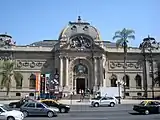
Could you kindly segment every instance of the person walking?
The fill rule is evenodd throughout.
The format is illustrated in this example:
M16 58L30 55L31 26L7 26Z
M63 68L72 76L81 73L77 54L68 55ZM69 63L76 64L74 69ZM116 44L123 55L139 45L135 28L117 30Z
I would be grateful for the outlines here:
M81 91L82 93L81 89L79 89L80 99L80 103L82 99L81 96Z
M81 96L82 100L81 98L82 102L84 98L84 90L82 88L81 92Z

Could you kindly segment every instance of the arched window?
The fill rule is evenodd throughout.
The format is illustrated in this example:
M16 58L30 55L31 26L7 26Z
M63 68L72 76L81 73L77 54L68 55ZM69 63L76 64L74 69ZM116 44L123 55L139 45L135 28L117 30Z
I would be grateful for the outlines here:
M22 77L18 83L16 81L16 89L22 89L23 78Z
M77 74L88 74L88 70L86 66L80 63L81 64L76 65L74 68L74 72Z
M110 78L111 83L111 87L117 87L117 82L116 84L117 78L117 76L113 74L112 75Z
M142 87L142 81L141 76L137 74L135 78L136 84L136 89L141 89Z
M29 87L31 89L36 89L36 75L35 74L31 74L30 79L29 77L30 82Z
M126 79L124 79L124 76L123 79L124 80L127 80L123 82L127 83L126 84L125 88L128 89L129 89L130 85L130 80L128 75L126 75Z

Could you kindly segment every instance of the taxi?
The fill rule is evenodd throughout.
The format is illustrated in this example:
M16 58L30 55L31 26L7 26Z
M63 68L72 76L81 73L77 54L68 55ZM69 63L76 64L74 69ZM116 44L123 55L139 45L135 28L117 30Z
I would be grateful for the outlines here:
M160 112L160 101L156 100L145 100L140 103L141 104L135 105L133 106L133 110L137 112L146 114L147 115L152 113L153 114L159 114Z
M57 101L50 99L46 99L44 100L40 100L40 102L45 104L49 106L50 107L54 107L58 108L60 113L68 113L70 111L70 107L71 106L60 103Z

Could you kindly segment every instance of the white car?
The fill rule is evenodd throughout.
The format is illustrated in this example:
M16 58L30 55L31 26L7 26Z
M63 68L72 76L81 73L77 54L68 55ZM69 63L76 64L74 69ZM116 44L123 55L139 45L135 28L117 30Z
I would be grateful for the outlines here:
M0 120L23 120L24 118L24 116L22 112L15 110L11 110L2 104L0 104Z
M107 106L114 107L118 102L118 100L114 97L97 97L99 98L95 98L91 99L91 106L96 107L103 106Z

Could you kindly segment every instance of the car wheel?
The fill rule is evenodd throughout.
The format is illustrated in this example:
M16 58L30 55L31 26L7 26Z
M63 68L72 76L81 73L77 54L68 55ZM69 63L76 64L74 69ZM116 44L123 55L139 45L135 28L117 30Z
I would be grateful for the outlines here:
M110 105L110 107L114 107L115 105L115 103L111 102Z
M95 103L94 106L95 107L99 107L99 103Z
M27 111L23 111L24 117L27 117L28 116L28 112Z
M11 107L16 108L16 104L15 104Z
M150 114L149 113L148 109L147 111L146 109L144 113L146 114L144 115L146 115Z
M11 116L10 116L6 119L9 120L15 120L15 118Z
M61 108L60 111L61 113L65 113L66 112L65 108Z
M54 116L54 113L50 111L47 113L48 118L49 117L50 118Z

